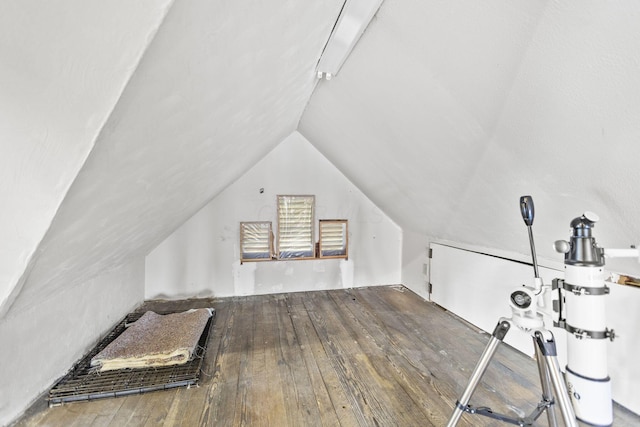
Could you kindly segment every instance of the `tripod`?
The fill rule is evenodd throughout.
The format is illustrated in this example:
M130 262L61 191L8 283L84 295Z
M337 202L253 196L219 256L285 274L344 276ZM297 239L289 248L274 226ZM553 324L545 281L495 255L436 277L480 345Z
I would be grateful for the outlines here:
M553 391L557 397L561 412L566 426L578 426L560 369L557 359L555 341L551 332L543 328L539 328L533 331L532 335L537 363L542 387L542 399L530 415L523 418L515 418L493 412L490 408L482 407L475 408L468 404L476 388L489 365L499 345L503 340L513 323L515 323L513 319L501 318L493 332L492 336L471 376L468 385L460 398L456 403L456 407L447 425L449 427L455 426L464 412L481 415L519 426L531 426L546 410L549 426L558 426L554 408L555 402Z
M549 426L557 427L556 415L554 410L557 398L565 426L578 427L575 415L557 359L556 344L552 333L544 327L543 317L538 308L538 300L545 290L539 275L532 230L534 212L533 201L530 196L522 196L520 200L521 213L528 228L535 276L535 287L523 287L513 292L510 297L510 303L512 310L512 318L501 318L494 330L491 338L472 374L465 390L457 402L447 427L455 427L464 412L488 417L519 426L531 426L546 410ZM499 345L513 324L523 331L531 332L542 390L542 399L529 416L517 418L494 412L488 407L472 407L469 402L476 388L489 365Z

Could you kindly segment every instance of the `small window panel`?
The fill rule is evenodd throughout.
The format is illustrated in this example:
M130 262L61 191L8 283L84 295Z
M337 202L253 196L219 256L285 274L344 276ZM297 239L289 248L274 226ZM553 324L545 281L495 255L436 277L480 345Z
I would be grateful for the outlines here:
M315 197L306 195L299 196L283 195L278 195L278 259L306 259L315 258L315 243L314 215Z
M240 229L241 255L241 262L252 261L267 261L272 259L274 255L273 244L273 235L271 222L240 222Z
M320 236L319 243L319 258L348 258L348 224L347 220L319 220L319 232Z

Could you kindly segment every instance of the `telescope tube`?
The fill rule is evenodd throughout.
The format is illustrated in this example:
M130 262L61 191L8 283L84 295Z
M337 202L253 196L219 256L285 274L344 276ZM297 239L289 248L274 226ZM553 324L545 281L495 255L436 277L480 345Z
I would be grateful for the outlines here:
M586 213L571 222L572 233L568 250L565 254L565 277L564 281L565 297L566 321L564 326L567 331L567 359L566 376L567 386L577 419L587 424L595 426L611 426L613 422L611 387L607 364L607 346L609 339L613 339L613 332L607 329L604 297L609 291L605 285L604 258L604 251L597 246L591 232L598 218L595 214Z

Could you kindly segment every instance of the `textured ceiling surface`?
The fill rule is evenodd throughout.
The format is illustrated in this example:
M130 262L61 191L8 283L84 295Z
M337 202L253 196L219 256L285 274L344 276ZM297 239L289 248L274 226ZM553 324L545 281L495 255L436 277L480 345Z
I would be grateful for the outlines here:
M0 2L0 205L0 302L0 318L20 290L26 277L25 271L72 183L94 145L95 139L107 119L169 7L171 2L150 0L131 2L124 0L105 2L90 0L67 0L63 2L44 2L29 0L9 0Z
M111 26L114 11L126 12L134 7L119 4L96 16L89 28L68 26L64 41L40 33L33 56L85 40L93 48L90 68L112 88L103 93L73 72L85 63L68 61L63 72L46 74L34 80L44 87L60 87L39 114L53 123L42 131L51 135L61 132L55 96L65 97L68 116L81 115L77 127L107 121L97 137L73 137L83 145L65 150L56 168L72 157L71 177L96 143L68 192L59 190L48 208L50 222L57 202L64 200L44 237L28 263L28 277L14 306L21 308L146 253L287 136L297 129L404 230L421 233L428 237L527 254L529 246L517 205L521 194L533 195L537 213L534 230L541 255L552 260L551 242L568 237L568 221L588 209L602 216L595 233L603 247L624 247L640 240L637 163L640 153L640 5L636 2L558 1L386 0L337 77L316 84L314 68L342 5L340 0L305 2L287 0L242 2L175 0L165 18L162 7L151 8L157 19L145 21L134 13L131 22L141 22L137 46L149 44L139 63L116 36L93 41L91 29ZM11 105L0 103L11 115L36 102L24 97ZM25 154L32 180L49 181L46 173L36 171L38 163ZM1 48L17 57L10 32L4 31ZM38 144L52 141L44 134L33 142L37 156L48 155ZM20 81L20 71L34 71L21 63L7 81ZM53 151L70 143L62 136L51 145ZM119 49L131 55L127 61L112 56ZM31 204L23 210L37 218L38 206ZM47 29L62 21L42 19ZM70 58L84 58L83 51L72 51ZM99 114L92 113L92 103L100 104ZM28 201L27 190L14 192ZM30 93L34 101L42 91ZM156 34L154 24L163 21Z
M337 79L319 84L299 125L299 131L402 227L434 238L529 255L527 232L519 213L519 196L531 193L537 210L533 228L539 254L548 260L563 260L551 250L554 240L569 238L569 221L588 210L598 213L601 219L593 233L602 247L624 247L640 242L637 162L640 157L640 15L639 3L498 1L492 2L446 1L386 1ZM636 259L624 264L625 271L640 272Z
M341 8L340 1L306 2L219 2L192 0L176 0L118 102L34 257L28 278L13 307L17 310L44 299L64 286L71 286L122 264L131 258L144 256L172 231L296 129L300 117L315 85L315 66Z

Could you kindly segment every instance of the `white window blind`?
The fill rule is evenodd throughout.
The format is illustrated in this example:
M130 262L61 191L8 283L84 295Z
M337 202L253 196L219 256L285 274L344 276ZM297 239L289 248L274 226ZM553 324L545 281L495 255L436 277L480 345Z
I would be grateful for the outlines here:
M315 258L315 244L314 213L315 197L306 195L301 196L281 195L278 198L278 259L301 258Z
M319 231L320 237L319 244L320 258L348 258L348 224L347 220L319 220Z
M240 222L240 229L241 255L241 261L248 261L271 260L274 254L273 247L273 239L272 226L271 222Z

